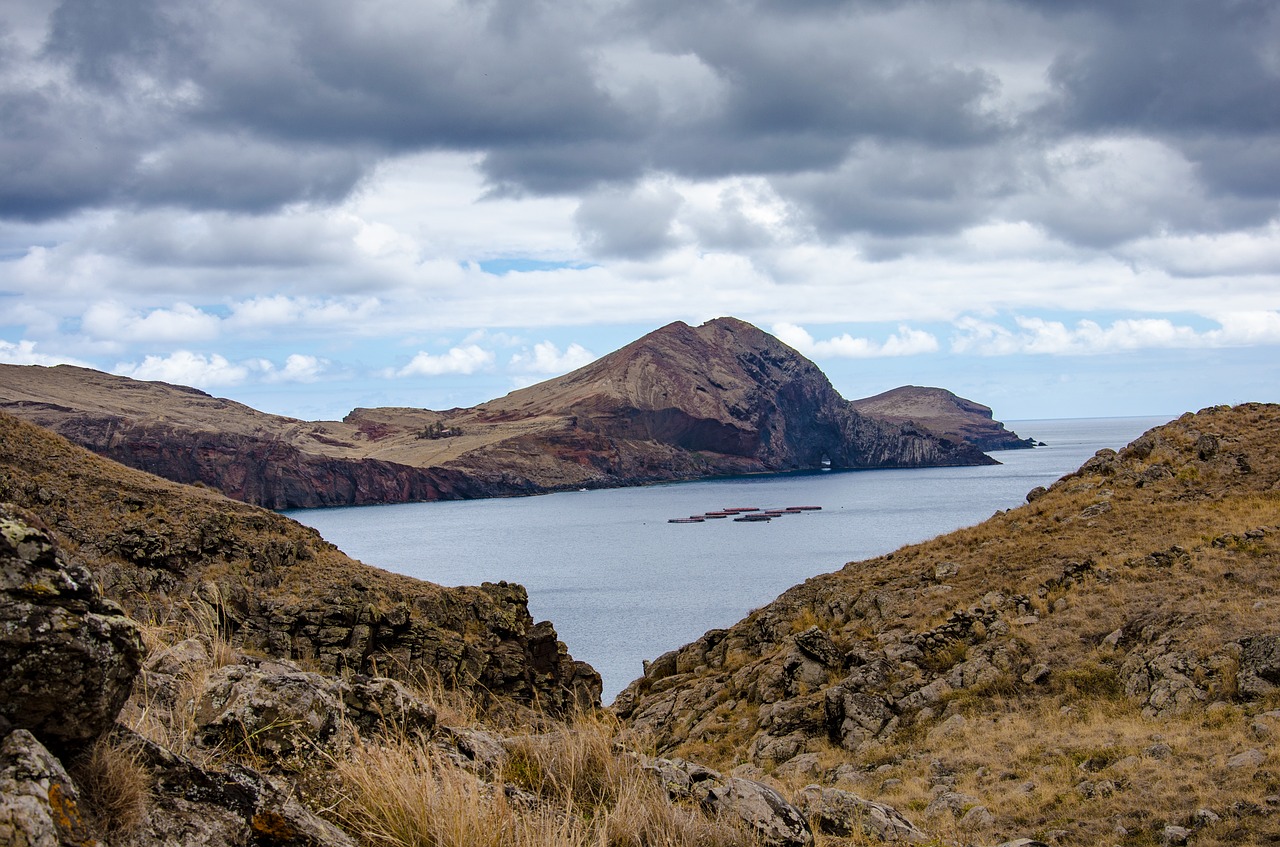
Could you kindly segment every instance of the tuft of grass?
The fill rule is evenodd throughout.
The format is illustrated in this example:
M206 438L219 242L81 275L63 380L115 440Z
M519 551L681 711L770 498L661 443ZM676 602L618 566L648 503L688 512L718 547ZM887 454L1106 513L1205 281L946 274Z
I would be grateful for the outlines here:
M437 750L419 739L391 739L379 744L363 742L334 766L341 797L333 812L341 826L363 843L407 847L734 847L753 847L758 842L739 824L707 817L698 809L674 804L632 756L615 751L616 725L593 714L576 718L574 723L549 734L513 739L502 781L488 784L471 772L454 767Z
M108 735L101 738L72 765L71 774L80 790L85 811L99 832L126 835L136 830L145 820L151 801L151 773L141 761L136 750L115 740Z
M1096 660L1086 660L1075 666L1063 670L1057 675L1066 690L1077 697L1092 700L1117 701L1124 697L1124 684L1117 669L1113 666Z

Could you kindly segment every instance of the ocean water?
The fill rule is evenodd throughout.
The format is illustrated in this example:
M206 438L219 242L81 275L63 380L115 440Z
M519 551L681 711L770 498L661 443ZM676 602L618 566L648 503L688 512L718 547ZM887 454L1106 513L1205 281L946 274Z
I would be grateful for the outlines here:
M589 662L603 675L605 703L642 672L642 662L699 637L709 629L728 626L804 579L975 523L1023 503L1027 492L1075 470L1100 448L1120 448L1166 417L1009 421L1009 429L1047 444L1034 449L992 453L1001 465L971 468L819 472L749 477L515 498L291 511L287 515L312 527L351 556L378 567L449 586L503 580L525 584L535 620L551 620L574 657ZM807 505L823 509L761 523L739 523L726 519L673 525L667 520L729 507L779 507Z

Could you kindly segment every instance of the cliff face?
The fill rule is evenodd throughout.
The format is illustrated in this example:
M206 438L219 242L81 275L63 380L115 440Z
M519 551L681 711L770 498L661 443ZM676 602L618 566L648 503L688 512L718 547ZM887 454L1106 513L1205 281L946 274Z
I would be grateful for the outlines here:
M592 668L572 659L550 623L535 623L528 610L526 590L516 584L487 583L479 587L446 588L374 569L348 558L312 530L276 514L226 498L211 491L179 485L110 462L41 429L0 412L0 501L11 501L40 515L61 545L74 550L92 567L106 595L139 620L180 616L193 607L212 609L218 630L237 645L309 663L324 671L436 676L451 685L542 704L552 712L599 700L600 679Z
M945 389L913 386L904 386L867 398L851 401L857 411L883 421L904 424L915 424L943 436L967 442L984 451L1031 448L1035 445L1031 438L1021 438L993 419L993 413L990 407L960 397Z
M1051 487L1032 490L1025 506L998 514L982 524L810 579L727 629L717 630L646 664L646 673L619 696L613 708L663 754L691 757L714 767L738 762L786 781L839 785L906 810L922 825L960 827L973 837L992 832L1060 830L1055 844L1100 844L1124 828L1122 843L1157 843L1166 828L1198 831L1197 844L1258 843L1278 831L1268 812L1250 800L1268 787L1280 759L1269 739L1280 729L1280 638L1276 599L1280 586L1280 405L1249 404L1208 409L1154 429L1119 451L1105 450ZM1170 773L1177 773L1177 792L1162 789Z
M911 467L926 465L989 464L991 460L958 439L938 438L915 427L886 422L861 414L839 395L816 365L772 336L741 320L721 318L696 327L674 322L572 373L477 407L482 413L531 417L567 412L576 429L616 440L660 443L686 451L710 454L712 466L730 472L748 468L761 471L822 468Z
M960 437L934 434L916 422L884 419L861 413L839 395L815 365L773 337L742 321L723 317L698 327L672 323L577 371L466 410L356 409L341 422L307 422L268 414L185 387L142 382L64 365L53 368L0 366L0 408L118 461L184 483L202 483L246 502L277 508L346 505L516 495L582 487L609 487L719 475L817 468L912 467L992 463L980 450Z

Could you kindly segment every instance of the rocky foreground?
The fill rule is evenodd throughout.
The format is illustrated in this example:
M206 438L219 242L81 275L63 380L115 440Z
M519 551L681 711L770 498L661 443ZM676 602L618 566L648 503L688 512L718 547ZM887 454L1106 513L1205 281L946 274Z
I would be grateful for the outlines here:
M31 845L489 845L793 847L894 843L1034 847L1041 845L1272 844L1280 835L1280 406L1250 404L1205 410L1151 431L1121 451L1102 451L1076 472L980 525L809 580L737 624L654 660L608 712L597 708L599 678L564 652L549 624L532 625L517 586L444 589L365 568L281 516L117 466L36 428L0 414L0 507L0 844Z
M412 676L427 673L456 687L508 697L560 713L599 701L600 680L592 668L571 658L549 622L534 623L523 586L488 582L479 587L447 588L369 567L346 556L312 530L269 511L239 503L207 489L175 484L103 459L44 430L0 413L0 499L31 510L49 529L52 538L92 572L106 594L135 620L164 622L189 618L194 608L212 617L209 623L231 646L303 662L320 672Z
M992 464L966 433L977 433L985 444L996 443L1004 431L987 408L950 395L945 420L932 410L879 400L868 413L841 397L815 365L788 346L746 322L723 317L694 328L674 322L578 370L472 408L441 411L402 408L356 409L340 422L308 422L268 414L185 387L138 381L75 367L0 366L0 409L42 426L109 458L178 482L205 484L239 500L276 509L519 495L586 487L610 487L723 475L820 468L908 467ZM922 411L951 429L932 431L916 412Z

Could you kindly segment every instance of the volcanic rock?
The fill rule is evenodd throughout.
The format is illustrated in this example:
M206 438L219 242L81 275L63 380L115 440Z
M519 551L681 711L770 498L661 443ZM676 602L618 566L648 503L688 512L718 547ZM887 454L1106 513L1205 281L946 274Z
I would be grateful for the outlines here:
M1270 739L1266 715L1280 683L1280 639L1275 630L1275 567L1280 558L1280 405L1247 404L1206 409L1152 430L1121 451L1105 450L1022 506L1000 512L981 524L810 578L726 629L718 629L657 659L613 703L625 725L652 740L657 755L698 758L708 767L752 766L780 775L793 759L830 789L847 767L892 795L903 810L946 811L947 826L973 825L979 833L1023 830L1027 823L1006 811L1009 789L1027 784L1026 793L1061 798L1035 825L1046 832L1057 819L1073 820L1069 844L1106 843L1118 821L1090 817L1102 797L1130 829L1151 827L1148 800L1166 773L1176 771L1191 791L1213 792L1242 815L1233 832L1273 832L1267 809L1255 803L1270 774L1259 742L1222 745L1219 727L1236 739ZM1197 836L1205 843L1234 843L1224 818ZM1036 741L1030 759L1014 752L1030 726ZM1115 762L1093 751L1112 746L1135 754ZM1026 764L1051 760L1081 762L1061 771ZM1150 769L1136 752L1169 760ZM972 751L981 747L983 762L976 769Z
M104 598L92 574L82 564L63 555L35 517L10 504L0 503L0 667L4 668L4 683L0 688L0 715L15 727L28 730L44 743L61 751L83 748L109 728L127 697L144 653L138 625L124 617L120 606Z
M26 729L16 729L0 739L0 844L22 847L91 847L100 843L91 834L80 810L79 792L60 762Z
M992 408L958 396L946 389L914 386L904 386L870 397L851 401L851 405L861 413L886 421L903 424L910 423L947 437L964 441L984 451L1032 448L1035 443L1033 439L1020 437L993 419Z
M810 784L799 793L798 804L802 812L813 821L820 832L841 837L870 836L884 842L917 844L931 840L927 834L916 827L891 806L867 800L847 791Z

